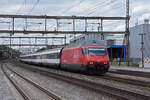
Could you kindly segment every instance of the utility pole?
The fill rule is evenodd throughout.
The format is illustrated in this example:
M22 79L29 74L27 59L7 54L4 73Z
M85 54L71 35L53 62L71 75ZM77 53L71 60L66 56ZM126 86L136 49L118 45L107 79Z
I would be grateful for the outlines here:
M64 43L66 47L67 43L66 38L67 38L65 34L65 43Z
M101 40L104 40L103 27L103 20L101 18Z
M20 43L19 48L20 53L21 52L20 48L21 50L21 38L19 38L19 45Z
M87 32L87 19L85 19L85 32Z
M47 19L45 14L45 31L47 31Z
M73 26L74 38L76 37L75 30L75 19L73 19ZM74 17L75 17L75 16L74 15Z
M27 31L28 24L27 19L26 17L25 20L25 29L23 29Z
M12 33L10 35L10 58L12 58L13 54L13 52L11 48L12 46L12 39L11 38L13 34L14 36L14 25L15 21L14 23L14 18L13 16L12 23Z
M56 31L60 30L59 29L59 22L57 18L56 20Z
M126 19L127 17L126 22L126 41L127 49L126 47L127 51L126 49L127 54L126 52L127 56L127 59L126 59L128 67L130 64L130 38L129 40L130 37L129 24L130 17L129 12L129 8L130 4L129 6L129 0L126 0Z
M142 61L142 68L144 68L144 35L146 35L144 32L143 34L139 34L141 37L141 49L142 59L141 57Z

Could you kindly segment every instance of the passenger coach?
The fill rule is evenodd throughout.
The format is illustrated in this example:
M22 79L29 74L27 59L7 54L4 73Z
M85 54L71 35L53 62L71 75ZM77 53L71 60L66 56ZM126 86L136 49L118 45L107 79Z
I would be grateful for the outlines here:
M49 66L58 67L58 66L60 63L60 52L62 48L56 48L58 49L53 49L45 51L32 54L26 55L24 55L20 57L22 59L19 59L23 62L29 63L32 64L38 64L45 65Z

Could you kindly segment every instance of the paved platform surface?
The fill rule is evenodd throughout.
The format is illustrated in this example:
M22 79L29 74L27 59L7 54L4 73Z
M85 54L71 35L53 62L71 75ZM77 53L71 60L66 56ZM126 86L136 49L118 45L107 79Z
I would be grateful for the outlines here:
M12 93L10 88L9 85L8 85L3 73L0 67L0 100L16 100Z
M124 70L135 71L146 72L150 72L150 68L142 68L138 67L126 66L112 66L111 65L110 70Z

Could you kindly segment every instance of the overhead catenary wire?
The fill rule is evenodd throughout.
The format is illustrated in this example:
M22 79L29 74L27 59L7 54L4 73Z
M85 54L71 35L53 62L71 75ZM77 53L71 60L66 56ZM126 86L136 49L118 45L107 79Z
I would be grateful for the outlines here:
M79 2L73 5L62 12L62 14L69 12L69 11L75 7L76 7L83 3L85 0L80 0Z
M35 4L33 6L28 13L29 14L33 11L38 4L40 0L37 0ZM26 5L27 1L25 0L24 3L26 9ZM20 25L17 25L18 28L21 24L18 24ZM27 29L25 27L24 25L24 29ZM27 19L24 20L27 21ZM26 25L26 27L27 27L27 26Z
M39 3L40 0L37 0L37 1L33 6L28 13L29 14L32 12Z
M70 7L61 12L61 14L64 14L68 12L74 8L82 4L85 0L81 0L77 3L76 3ZM50 28L54 26L52 24Z
M90 13L86 14L89 15L93 13L97 10L97 8L101 7L101 8L109 5L114 3L115 2L119 0L110 0L109 2L107 1L100 2L97 4L92 8L91 7L83 11L87 13L88 12ZM70 8L68 9L70 10L65 10L65 11L69 11L75 7L77 6L75 5ZM80 4L84 1L80 1L78 5L77 3L78 7L79 5ZM67 12L63 12L65 13ZM90 12L89 11L90 9Z
M16 14L17 14L24 8L26 8L26 0L24 0L24 1L17 11Z
M64 14L68 12L72 9L78 6L84 2L86 0L80 0L79 2L73 5L62 12L62 14ZM53 27L53 25L50 26ZM100 3L102 3L101 1ZM86 10L86 12L87 12L87 11Z
M26 0L23 0L25 1L21 4L25 6L20 6L18 10L16 12L17 15L22 9L26 7ZM2 20L1 21L1 22L8 23L9 23L9 29L10 27L10 23L11 25L12 21L8 21L4 20L6 21ZM19 26L20 26L20 25L19 24Z
M75 7L76 7L83 3L85 0L80 0L79 2L75 4L61 12L61 14L64 14L68 12ZM55 25L53 24L49 27L51 28Z
M88 14L86 15L89 15L94 13L96 13L94 12L100 8L104 7L109 6L115 2L119 0L109 0L111 1L104 3L106 2L100 2L103 4L99 5L95 6L95 7L90 9ZM86 12L86 11L85 10L85 12Z
M101 6L99 5L104 5L102 4L109 2L107 1L99 1L101 2L97 2L96 5L91 6L93 7L88 7L88 8L80 12L83 13L81 12L85 13L84 12L86 13L96 8L97 7ZM76 3L75 5L70 8L69 8L66 10L64 10L68 12L69 11L71 11L69 10L74 8L74 7L78 7L79 5L82 3L84 2L79 2L80 4L79 4L78 5L78 6L77 5ZM84 1L86 0L81 0ZM64 13L65 13L66 12L64 12Z
M94 9L102 5L107 2L109 1L105 1L101 2L95 3L97 4L92 6L94 7L90 7L84 10L84 12L89 12L89 11Z

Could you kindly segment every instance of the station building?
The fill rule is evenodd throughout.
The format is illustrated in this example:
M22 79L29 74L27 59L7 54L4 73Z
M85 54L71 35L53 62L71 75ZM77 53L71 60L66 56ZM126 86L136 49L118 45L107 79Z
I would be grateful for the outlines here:
M136 61L141 61L142 56L142 52L143 50L144 58L150 58L150 26L149 21L150 20L146 19L144 20L144 24L139 24L141 25L136 24L135 26L130 28L130 56L131 60ZM143 42L142 39L142 34L143 36ZM143 43L143 49L142 46L142 41Z

